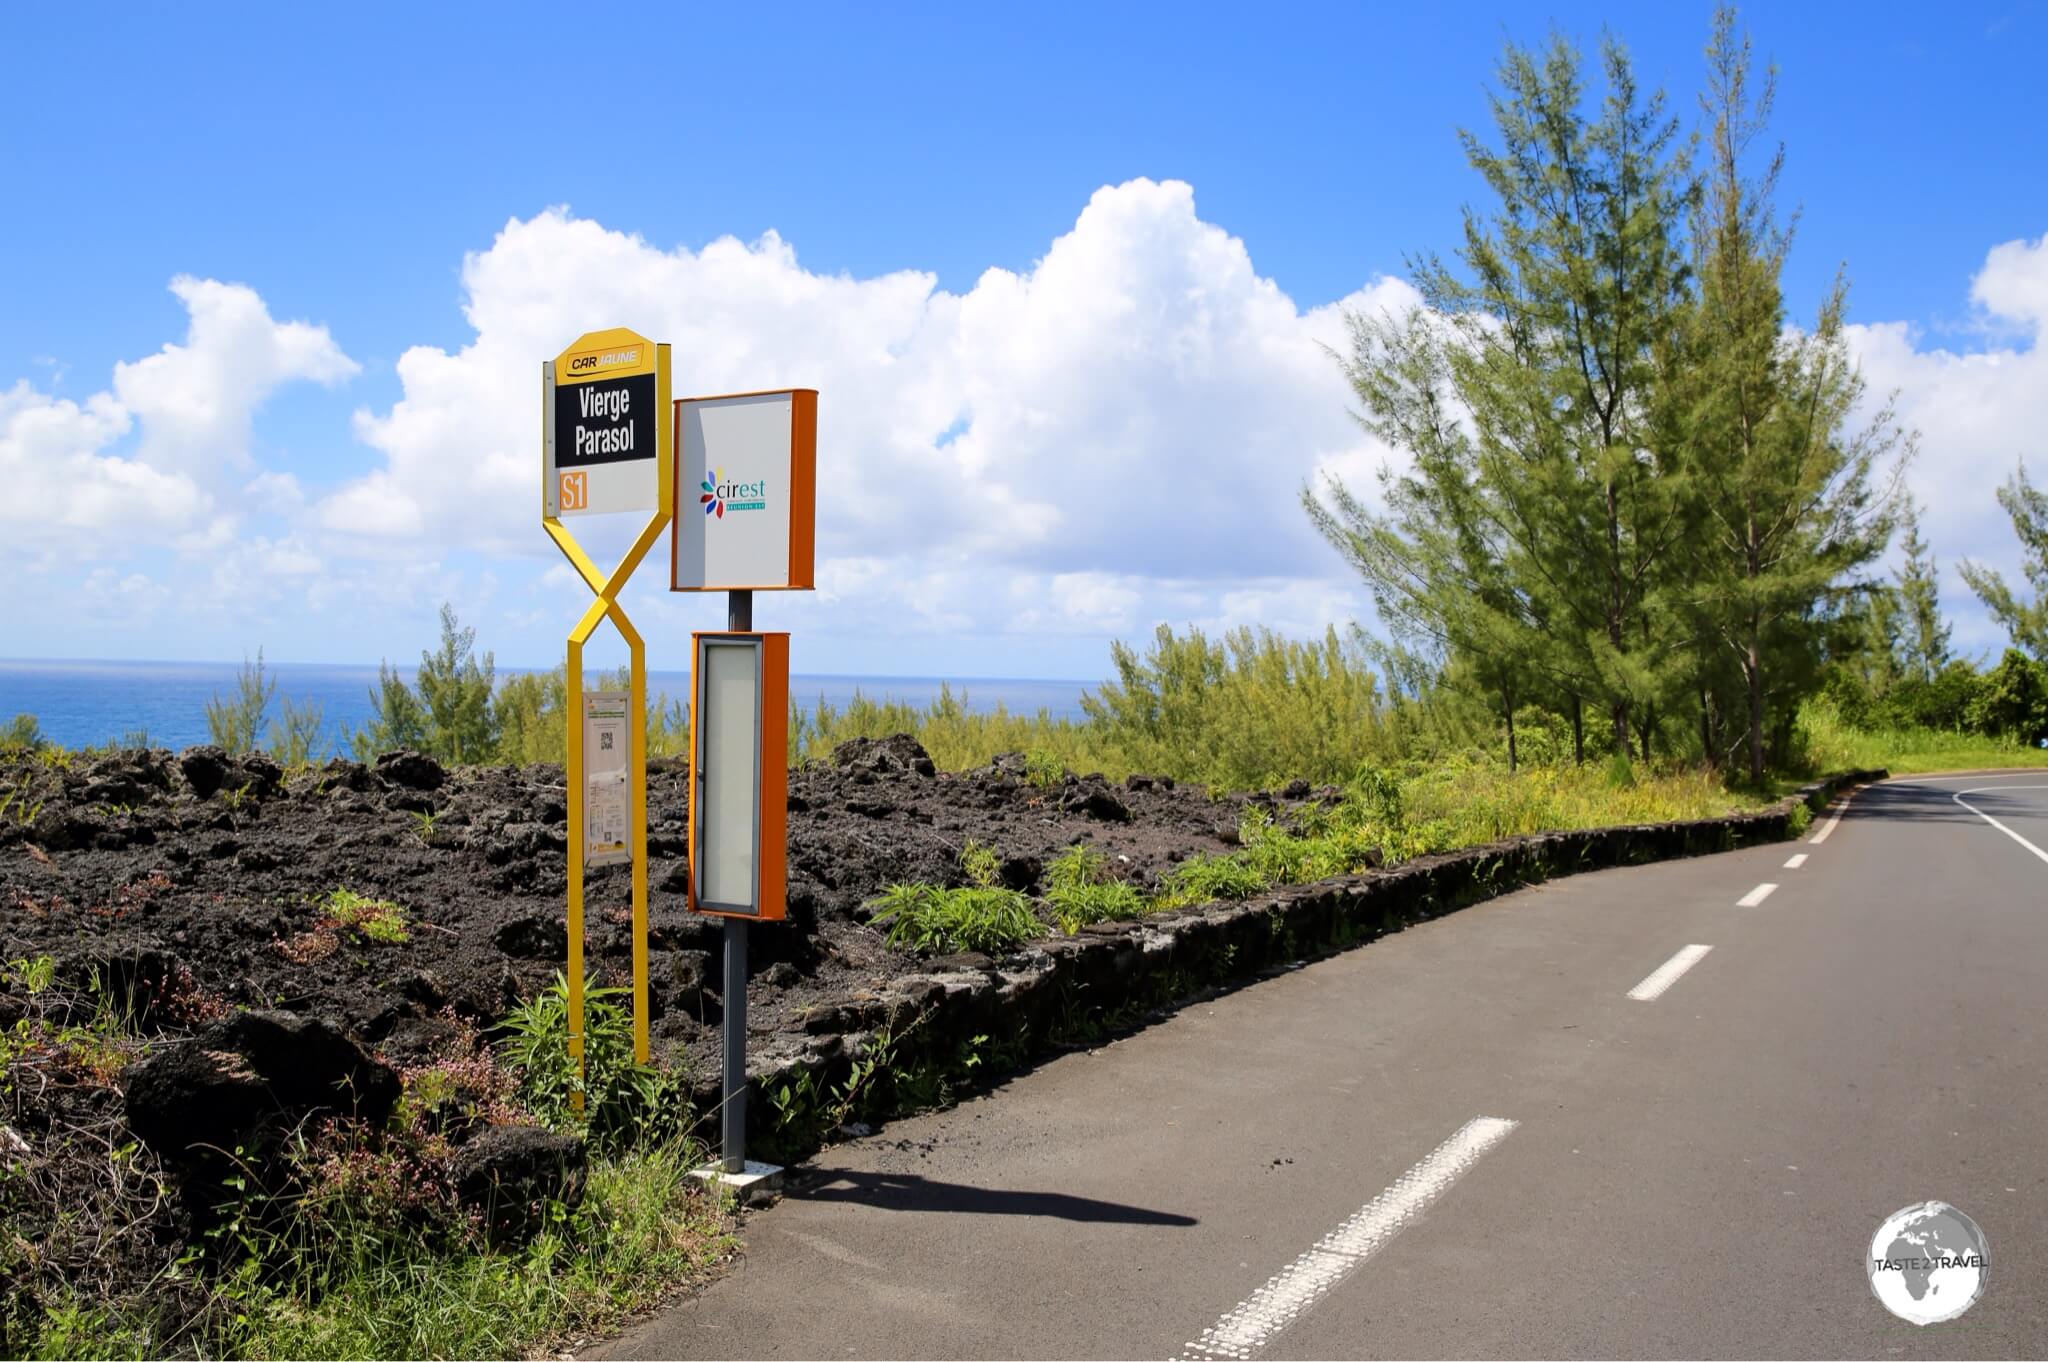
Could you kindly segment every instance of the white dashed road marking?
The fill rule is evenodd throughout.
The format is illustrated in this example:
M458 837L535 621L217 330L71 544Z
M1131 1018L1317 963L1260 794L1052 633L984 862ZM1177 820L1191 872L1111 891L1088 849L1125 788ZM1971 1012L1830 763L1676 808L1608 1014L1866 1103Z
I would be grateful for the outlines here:
M1753 889L1739 900L1736 906L1747 907L1755 907L1760 905L1777 889L1778 885L1774 883L1763 883Z
M1961 791L1951 795L1954 802L1967 809L2018 843L2044 862L2048 862L2048 852L2013 830L1997 819L1963 800L1964 795L2016 789L2048 789L2046 785L1997 785Z
M1627 994L1630 999L1647 1002L1659 997L1713 948L1709 945L1691 944L1682 948L1668 961L1648 976Z
M1784 864L1784 868L1791 869L1801 868L1808 858L1808 853L1798 853L1790 857Z
M1482 1116L1470 1121L1388 1187L1185 1347L1183 1359L1247 1359L1351 1273L1438 1198L1481 1157L1516 1128L1517 1121Z

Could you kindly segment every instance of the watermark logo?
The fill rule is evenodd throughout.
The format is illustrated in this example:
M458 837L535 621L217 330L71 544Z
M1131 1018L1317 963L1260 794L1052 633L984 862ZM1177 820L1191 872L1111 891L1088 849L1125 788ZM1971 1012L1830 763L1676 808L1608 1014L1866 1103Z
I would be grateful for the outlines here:
M736 512L766 510L766 478L745 483L728 480L721 468L708 471L700 483L700 505L706 515L722 519L728 510Z
M1983 1294L1989 1267L1988 1243L1981 1228L1967 1215L1942 1201L1928 1201L1903 1208L1886 1219L1873 1235L1865 1265L1872 1287L1879 1301L1896 1316L1922 1326L1953 1320L1971 1308Z

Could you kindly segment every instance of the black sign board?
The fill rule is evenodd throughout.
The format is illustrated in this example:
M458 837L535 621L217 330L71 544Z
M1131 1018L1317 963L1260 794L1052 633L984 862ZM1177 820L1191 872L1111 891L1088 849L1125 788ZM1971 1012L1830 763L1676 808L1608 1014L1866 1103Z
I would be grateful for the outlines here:
M557 470L571 470L594 465L658 457L657 378L652 372L559 385L554 398L554 460Z

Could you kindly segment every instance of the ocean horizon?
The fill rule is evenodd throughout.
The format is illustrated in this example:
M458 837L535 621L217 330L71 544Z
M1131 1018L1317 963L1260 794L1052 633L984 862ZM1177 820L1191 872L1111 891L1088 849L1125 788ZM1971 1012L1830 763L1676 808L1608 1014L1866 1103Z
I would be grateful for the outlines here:
M45 738L66 747L97 746L143 734L151 746L179 749L209 741L204 707L211 698L232 698L242 663L23 659L0 659L0 725L23 713L34 714ZM971 710L985 712L1001 705L1012 713L1035 714L1042 709L1055 718L1082 718L1081 695L1103 683L1096 681L976 677L950 678L805 674L791 677L791 692L799 705L811 710L821 701L843 708L857 693L871 700L926 705L947 685ZM369 692L378 682L379 666L265 662L266 675L277 679L271 718L281 700L322 705L324 756L339 753L342 731L360 729L373 715ZM688 672L648 671L648 690L682 701L688 696ZM497 677L542 673L550 669L500 667ZM406 665L400 672L411 683L415 668Z

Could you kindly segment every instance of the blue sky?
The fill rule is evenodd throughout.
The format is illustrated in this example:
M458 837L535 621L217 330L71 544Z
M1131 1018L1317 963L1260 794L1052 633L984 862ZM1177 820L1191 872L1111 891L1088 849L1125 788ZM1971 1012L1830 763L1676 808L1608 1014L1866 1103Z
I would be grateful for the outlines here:
M0 459L81 460L55 487L92 491L88 508L10 530L26 625L0 651L25 656L231 658L257 646L305 662L411 656L446 596L508 663L546 664L580 601L506 491L531 397L512 383L588 321L672 328L682 388L812 382L824 389L826 593L761 613L798 632L797 668L808 671L1095 676L1112 638L1171 623L1269 622L1298 632L1363 614L1364 600L1300 521L1292 491L1318 469L1364 478L1378 457L1351 429L1315 342L1336 337L1337 303L1398 302L1404 255L1454 245L1460 205L1479 196L1454 130L1485 125L1485 90L1503 39L1538 41L1552 24L1590 46L1608 21L1690 121L1708 7L1124 7L582 8L437 5L16 8L0 56L0 173L18 192L1 222ZM2048 130L2039 99L2048 14L2039 3L1757 6L1743 12L1758 49L1782 69L1776 128L1791 154L1781 198L1802 213L1788 284L1796 316L1846 267L1868 372L1923 432L1919 486L1941 557L2013 561L1988 491L2042 427L2039 336L2047 321ZM665 635L714 622L712 603L636 589L633 610ZM1996 641L1951 576L1960 642ZM245 287L172 293L176 277ZM475 456L475 495L446 470ZM170 363L114 378L170 345Z

